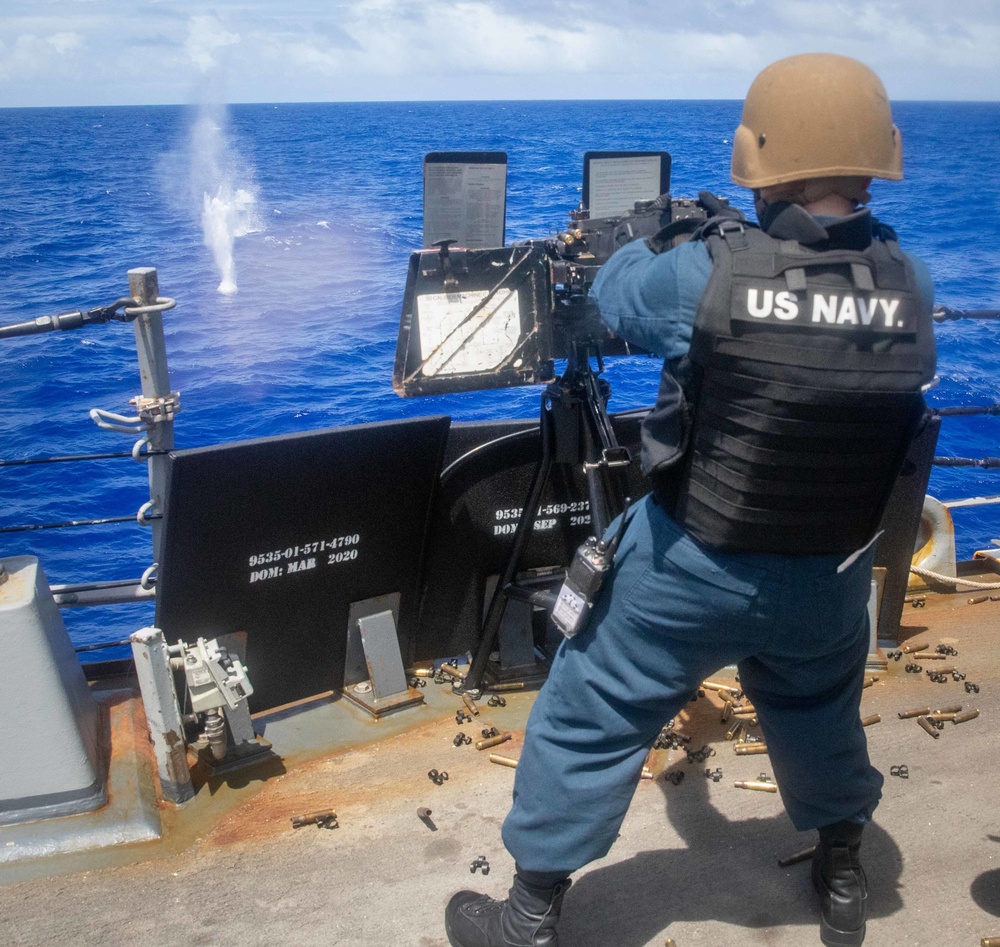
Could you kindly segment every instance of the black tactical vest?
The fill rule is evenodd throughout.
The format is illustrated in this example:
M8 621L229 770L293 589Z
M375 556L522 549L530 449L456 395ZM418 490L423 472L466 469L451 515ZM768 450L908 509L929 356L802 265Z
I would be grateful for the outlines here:
M643 465L658 498L684 528L703 544L724 550L789 554L850 553L873 537L910 442L926 411L920 387L934 376L935 354L931 313L920 296L912 268L891 232L863 210L824 229L802 209L790 204L765 231L731 219L711 224L695 238L705 239L714 267L697 312L689 356L664 366L657 404L643 424Z

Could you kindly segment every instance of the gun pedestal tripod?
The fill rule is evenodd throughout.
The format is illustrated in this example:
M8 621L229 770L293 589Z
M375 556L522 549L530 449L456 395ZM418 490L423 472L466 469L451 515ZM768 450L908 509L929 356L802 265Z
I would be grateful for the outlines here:
M529 607L542 606L550 611L556 596L529 580L514 581L533 530L541 500L555 463L581 467L585 473L593 533L599 538L624 505L629 452L618 444L606 410L611 387L597 375L604 369L597 345L573 342L564 375L547 386L541 398L540 425L541 454L514 535L510 556L492 594L478 647L465 680L455 685L455 689L477 696L487 684L517 681L536 684L547 674L547 665L535 659L533 641L505 640L505 633L516 640L521 636L512 623L503 623L509 602L526 603ZM499 636L501 660L499 664L490 660ZM547 586L562 575L541 580ZM590 357L597 358L597 373L591 365Z

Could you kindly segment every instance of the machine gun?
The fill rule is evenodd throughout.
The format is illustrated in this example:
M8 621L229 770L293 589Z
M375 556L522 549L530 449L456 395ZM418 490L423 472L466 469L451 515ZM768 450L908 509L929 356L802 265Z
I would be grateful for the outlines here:
M403 397L553 382L555 360L643 353L608 332L589 293L602 265L623 245L635 239L664 235L678 241L725 200L702 194L698 199L672 198L669 192L670 155L665 152L587 152L584 157L583 200L563 230L551 237L502 246L504 228L506 155L494 153L431 153L425 160L425 248L411 255L400 324L393 378L394 390Z

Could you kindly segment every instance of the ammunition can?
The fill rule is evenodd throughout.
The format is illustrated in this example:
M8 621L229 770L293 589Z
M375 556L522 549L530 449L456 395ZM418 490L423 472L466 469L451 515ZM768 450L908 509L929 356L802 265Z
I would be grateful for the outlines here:
M909 643L901 647L900 650L903 654L909 654L914 652L923 651L930 646L925 642L920 643Z
M734 746L734 750L737 755L752 755L765 754L768 752L766 744L762 743L739 743Z
M778 788L776 784L770 782L752 781L736 781L734 784L736 788L765 792L776 793Z
M861 719L861 723L862 727L867 727L879 723L881 720L881 715L877 713Z
M939 733L926 716L917 717L918 725L934 738L938 739L940 735Z
M513 736L509 733L504 733L494 737L477 741L475 745L477 750L487 749L509 741Z
M980 712L977 708L963 713L956 714L952 719L953 724L959 724L974 719L979 716Z
M489 754L489 761L498 765L512 768L516 768L517 764L517 760L506 757L496 754Z
M923 716L930 714L931 712L930 708L917 708L903 711L898 713L898 717L901 719Z

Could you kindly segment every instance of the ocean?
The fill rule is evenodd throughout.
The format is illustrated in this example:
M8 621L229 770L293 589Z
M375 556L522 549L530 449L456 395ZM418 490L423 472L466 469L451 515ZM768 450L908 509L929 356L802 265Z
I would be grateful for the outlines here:
M742 108L738 101L463 102L0 109L0 325L109 303L126 294L129 268L156 266L161 294L178 300L164 317L172 387L182 393L175 443L184 448L346 424L441 413L460 419L537 416L540 392L533 387L404 400L392 393L391 376L408 255L422 244L422 156L440 150L501 150L508 154L507 242L553 235L580 199L583 152L590 150L669 150L674 197L711 189L752 214L749 195L728 180L731 139ZM930 267L939 303L960 309L1000 307L1000 199L994 175L1000 111L997 103L899 102L893 112L904 139L905 181L873 183L872 207ZM128 400L139 392L132 327L115 324L0 341L0 460L128 450L135 438L100 430L87 417L94 406L129 415ZM147 498L144 467L129 460L0 467L0 527L133 515ZM0 555L37 554L52 584L137 577L152 560L149 534L136 524L0 533ZM996 403L1000 325L966 321L938 325L940 385L928 395L933 407ZM78 647L116 640L153 620L150 604L63 611L71 636ZM642 357L607 361L613 412L648 405L655 395L659 364ZM1000 418L945 418L937 454L964 457L996 456ZM941 499L1000 494L1000 470L937 467L928 492ZM1000 537L1000 509L990 506L955 511L960 558ZM90 656L118 656L121 648Z

